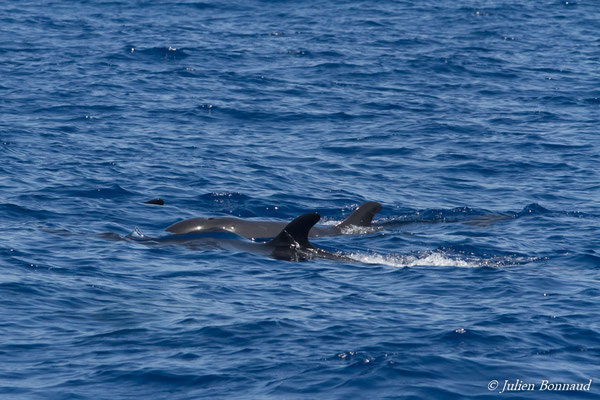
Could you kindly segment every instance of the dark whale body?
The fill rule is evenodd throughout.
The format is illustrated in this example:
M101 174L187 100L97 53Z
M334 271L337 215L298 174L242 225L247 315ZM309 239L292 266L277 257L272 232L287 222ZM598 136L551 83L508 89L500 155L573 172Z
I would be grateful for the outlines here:
M320 217L316 212L302 215L283 227L273 240L263 243L257 243L240 236L233 232L216 227L190 233L168 235L164 237L154 238L143 237L139 238L128 237L138 242L153 243L178 242L196 248L229 247L254 253L265 254L277 259L292 261L298 261L319 258L348 261L355 261L350 258L314 247L308 240L309 232L314 225L319 221Z
M180 234L198 233L220 231L227 231L252 240L263 238L272 238L277 236L286 226L286 222L268 221L259 221L247 220L231 217L220 217L216 218L194 218L178 222L166 228L166 231L176 234ZM341 235L345 229L353 226L366 227L370 227L374 215L381 210L381 205L376 202L366 202L361 205L343 221L339 224L334 226L313 226L308 235L312 237Z

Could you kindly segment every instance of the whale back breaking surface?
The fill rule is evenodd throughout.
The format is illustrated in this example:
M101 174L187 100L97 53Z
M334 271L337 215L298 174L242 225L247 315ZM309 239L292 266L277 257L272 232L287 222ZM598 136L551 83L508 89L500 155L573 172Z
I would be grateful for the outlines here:
M253 242L232 231L215 226L184 233L176 233L162 237L153 238L145 236L140 233L136 235L130 235L126 238L139 242L149 243L180 242L194 249L231 248L256 253L265 253L273 258L290 261L301 261L319 258L352 262L356 261L343 255L316 248L309 240L309 232L320 219L319 213L308 213L298 217L283 227L272 240L262 243Z
M272 221L259 221L247 220L231 217L205 218L200 217L186 220L175 223L166 228L166 231L176 234L183 234L197 232L205 232L217 229L231 232L249 239L274 238L288 225L284 222ZM313 226L309 233L309 237L330 236L341 235L343 230L352 226L366 227L370 227L375 214L381 210L381 205L376 202L365 202L343 221L339 224L334 226Z
M233 217L211 218L205 218L199 217L178 222L166 228L166 231L176 234L182 234L194 232L201 232L213 229L220 229L232 232L249 239L268 238L272 238L278 235L286 226L286 222L264 221L259 221L245 220Z

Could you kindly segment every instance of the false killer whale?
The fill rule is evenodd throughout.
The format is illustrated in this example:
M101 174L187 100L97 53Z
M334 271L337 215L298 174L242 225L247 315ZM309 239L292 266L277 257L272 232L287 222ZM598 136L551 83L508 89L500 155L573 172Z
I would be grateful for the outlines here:
M320 215L316 213L308 213L298 217L286 225L272 240L262 243L251 241L229 230L218 227L212 227L200 231L196 230L189 233L169 235L157 238L127 236L129 239L140 242L152 242L156 243L173 241L180 242L194 248L222 248L229 247L254 253L264 253L276 259L292 261L298 261L319 258L348 261L356 261L350 258L315 247L308 240L309 232L320 219Z
M275 237L286 228L286 222L244 220L232 217L219 217L217 218L194 218L178 222L167 227L165 231L176 234L183 234L209 232L217 230L220 231L227 231L252 240L263 238L271 238ZM352 226L365 227L371 227L372 220L375 214L381 210L382 206L376 202L366 202L361 205L344 220L340 224L333 226L314 226L309 230L308 236L312 237L341 235L346 230Z

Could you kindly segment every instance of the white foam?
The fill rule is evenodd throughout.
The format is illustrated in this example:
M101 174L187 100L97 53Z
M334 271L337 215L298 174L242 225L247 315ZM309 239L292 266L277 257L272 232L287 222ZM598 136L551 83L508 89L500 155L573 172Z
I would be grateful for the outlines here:
M381 228L373 226L358 226L353 225L342 228L342 232L343 234L354 235L361 235L373 233L379 231Z
M342 222L340 221L334 220L330 220L323 218L325 219L320 220L319 223L319 224L327 226L333 226L337 225Z
M131 238L138 239L145 238L145 236L137 226L136 226L132 232L127 235L127 236Z
M389 255L352 253L348 257L367 264L380 264L398 267L427 266L439 266L462 267L472 268L486 265L482 262L467 261L462 259L450 257L441 252L433 252L417 255Z

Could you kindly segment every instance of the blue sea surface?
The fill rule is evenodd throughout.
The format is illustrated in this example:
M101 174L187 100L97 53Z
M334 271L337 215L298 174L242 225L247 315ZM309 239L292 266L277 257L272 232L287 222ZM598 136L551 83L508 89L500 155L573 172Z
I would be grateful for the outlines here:
M0 0L0 399L465 399L600 398L600 5L596 0L475 1L185 1L100 0L88 1ZM354 234L310 239L317 246L353 259L289 262L241 249L136 242L127 237L164 235L166 227L185 218L230 216L260 220L289 221L305 212L319 212L325 225L337 224L365 200L383 204L373 223L380 229L354 230ZM552 384L590 384L588 389L542 390L543 379ZM154 197L164 199L164 206L143 204Z

